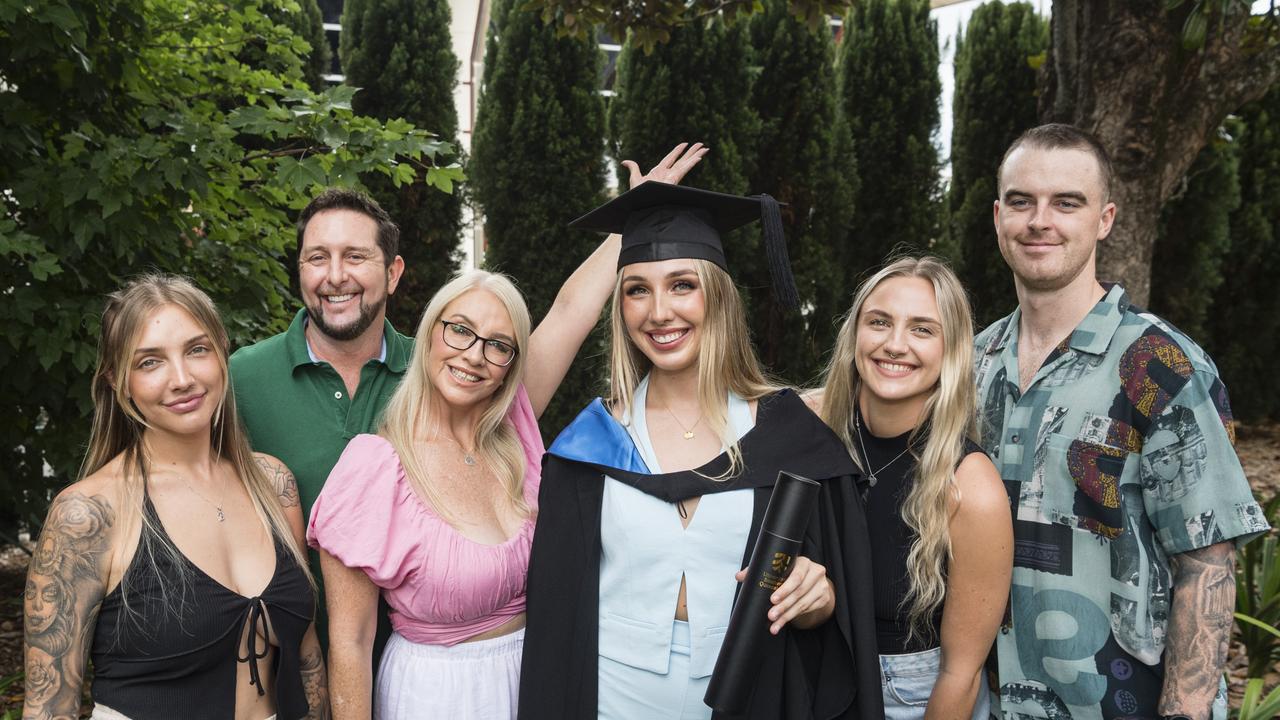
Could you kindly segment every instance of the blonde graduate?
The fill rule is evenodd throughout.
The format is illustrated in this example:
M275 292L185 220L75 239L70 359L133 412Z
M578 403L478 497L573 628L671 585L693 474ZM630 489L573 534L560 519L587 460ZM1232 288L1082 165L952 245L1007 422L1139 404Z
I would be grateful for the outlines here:
M912 535L905 568L899 570L908 579L909 591L902 605L908 624L908 639L941 645L941 666L924 718L968 718L984 686L980 672L996 633L1007 600L1012 564L1012 529L1007 495L990 460L982 453L966 453L964 441L975 439L975 391L972 378L973 331L970 309L963 287L948 266L933 257L904 258L891 262L859 287L840 331L821 391L807 399L867 473L879 470L867 467L859 430L884 439L910 432L908 446L917 463L908 493L902 504L902 516ZM938 609L943 608L940 635L934 638L931 621Z
M767 376L752 347L742 299L729 273L709 260L687 258L628 264L619 270L610 309L610 389L607 401L613 416L621 422L629 423L636 389L648 374L646 423L656 454L665 472L697 469L727 450L731 463L720 480L730 479L742 470L741 449L729 429L727 396L730 392L747 401L754 420L759 399L783 389ZM801 556L788 580L775 592L769 618L773 635L789 623L803 629L826 622L834 610L834 593L824 567ZM699 497L680 502L681 522L687 527L698 506ZM685 588L682 580L675 618L687 621ZM631 162L632 188L639 184L639 169Z

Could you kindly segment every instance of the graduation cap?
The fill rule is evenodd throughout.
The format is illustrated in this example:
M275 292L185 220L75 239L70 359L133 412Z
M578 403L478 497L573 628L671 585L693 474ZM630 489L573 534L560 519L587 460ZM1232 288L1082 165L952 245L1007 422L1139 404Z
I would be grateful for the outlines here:
M798 309L799 299L790 267L778 202L767 194L745 197L652 181L648 181L634 188L570 223L570 227L621 234L622 240L618 264L619 269L627 264L682 258L704 259L728 271L720 236L760 218L763 222L765 249L775 293L784 306Z

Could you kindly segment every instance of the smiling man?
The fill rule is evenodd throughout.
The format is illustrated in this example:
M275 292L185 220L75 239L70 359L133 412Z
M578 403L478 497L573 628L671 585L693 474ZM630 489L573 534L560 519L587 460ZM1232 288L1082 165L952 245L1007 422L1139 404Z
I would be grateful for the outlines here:
M412 352L413 339L397 332L385 318L386 300L394 293L405 267L398 251L399 229L373 199L351 189L329 189L318 196L302 211L297 223L299 286L304 306L295 317L287 331L235 352L230 362L236 401L254 449L277 457L295 474L305 517L349 440L357 434L375 432L378 418L402 376ZM317 625L322 642L327 646L322 599ZM318 581L321 577L313 550L312 565Z
M1234 547L1268 528L1235 455L1228 395L1210 358L1190 339L1158 317L1133 306L1120 285L1105 287L1096 279L1096 246L1108 236L1118 208L1109 200L1112 180L1108 155L1094 137L1067 125L1044 125L1028 131L1011 145L1000 167L994 216L998 247L1012 271L1020 306L977 337L975 359L984 446L999 468L1013 506L1015 545L1010 614L996 641L1000 713L1005 720L1028 718L1224 718L1227 706L1222 678L1234 610Z

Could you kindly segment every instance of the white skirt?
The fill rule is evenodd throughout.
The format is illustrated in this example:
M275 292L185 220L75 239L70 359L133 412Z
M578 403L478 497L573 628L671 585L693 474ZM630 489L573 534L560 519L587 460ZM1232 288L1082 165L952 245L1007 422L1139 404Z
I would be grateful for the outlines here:
M515 632L495 638L446 646L415 643L394 632L384 650L377 675L374 703L374 720L419 720L423 718L449 718L453 720L512 720L516 719L524 632L523 628Z

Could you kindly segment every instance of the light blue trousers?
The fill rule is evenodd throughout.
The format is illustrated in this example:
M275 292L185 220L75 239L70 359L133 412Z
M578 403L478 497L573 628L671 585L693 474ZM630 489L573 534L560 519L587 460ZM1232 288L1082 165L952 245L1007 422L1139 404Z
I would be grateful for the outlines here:
M636 720L640 718L656 720L709 720L713 711L702 702L711 677L693 678L689 677L690 657L690 634L688 622L675 620L673 624L670 662L667 674L660 674L621 663L602 656L598 657L598 716L600 720Z

